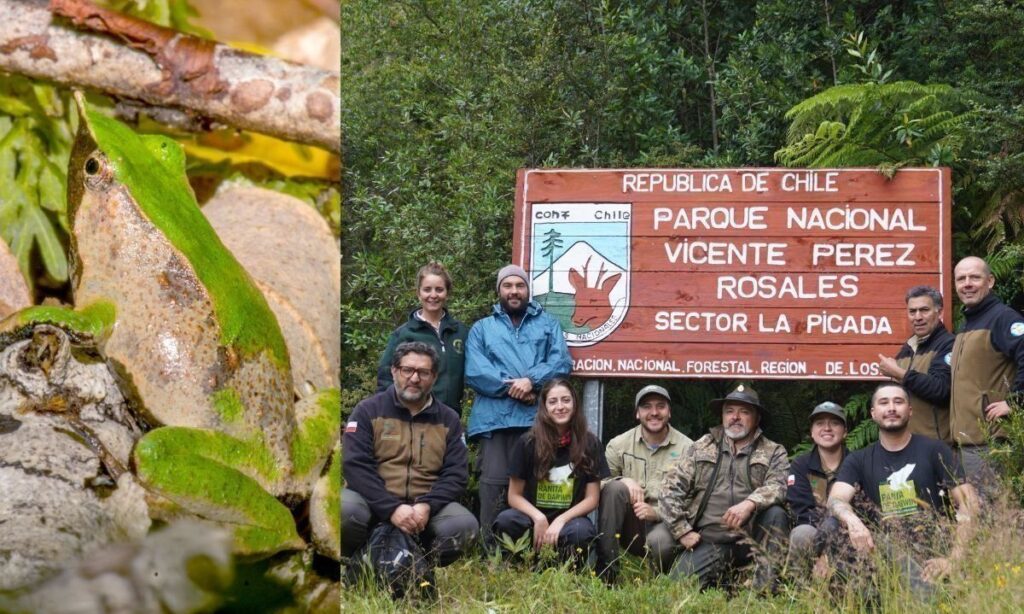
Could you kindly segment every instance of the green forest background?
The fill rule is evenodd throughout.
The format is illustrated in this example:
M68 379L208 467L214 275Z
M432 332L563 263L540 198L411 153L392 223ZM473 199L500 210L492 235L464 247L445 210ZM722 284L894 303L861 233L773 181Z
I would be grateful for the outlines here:
M415 305L414 276L418 266L434 258L449 267L455 282L449 310L468 324L483 316L494 301L494 274L510 259L515 170L522 167L614 167L871 166L887 172L905 165L952 167L954 190L954 260L973 253L987 257L997 276L997 292L1018 309L1024 304L1021 270L1024 248L1024 3L992 0L909 1L767 0L754 2L493 0L373 2L354 0L342 4L343 143L343 413L374 388L374 370L386 338ZM825 398L845 404L854 419L864 418L868 384L759 382L756 386L773 417L767 434L793 449L807 434L807 413ZM704 411L707 401L728 391L734 382L723 380L675 380L667 383L676 400L673 424L695 438L720 418ZM604 439L632 425L632 396L640 382L618 379L607 388ZM869 420L853 433L854 444L873 438Z

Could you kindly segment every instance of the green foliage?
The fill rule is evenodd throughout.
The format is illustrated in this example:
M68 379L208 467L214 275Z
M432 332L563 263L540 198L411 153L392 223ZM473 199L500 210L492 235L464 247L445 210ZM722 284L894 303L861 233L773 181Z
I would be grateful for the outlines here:
M953 88L939 84L919 84L908 80L891 83L846 84L833 87L794 106L784 116L791 121L788 136L788 145L776 152L776 159L786 166L801 167L886 166L892 168L909 165L935 165L955 155L963 140L962 132L971 117L965 98Z
M845 442L850 451L865 447L878 440L878 426L870 417L870 409L871 393L861 393L851 397L844 407L847 423L855 426L848 431Z
M1012 497L1017 504L1024 505L1024 413L1019 406L1013 405L1012 410L1006 418L1002 421L1001 426L1006 438L990 441L990 457L995 465L999 468Z
M59 288L68 281L67 243L69 231L65 200L67 167L71 145L77 126L77 116L69 92L18 76L0 78L0 237L8 243L17 258L22 273L31 286L42 286L52 289ZM105 3L112 8L182 30L189 31L188 18L194 14L185 0L117 0Z
M53 286L66 282L69 274L64 251L68 228L65 207L66 168L77 118L68 96L59 94L55 88L34 83L21 76L0 80L0 234L11 248L26 279L33 280L35 265L39 264L43 273L42 284Z

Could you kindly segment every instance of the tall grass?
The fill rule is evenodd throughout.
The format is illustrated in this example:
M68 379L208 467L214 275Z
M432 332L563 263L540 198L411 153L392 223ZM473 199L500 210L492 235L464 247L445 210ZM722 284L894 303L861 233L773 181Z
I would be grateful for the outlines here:
M929 599L915 598L902 576L892 564L879 556L853 573L854 581L807 579L791 569L784 570L785 581L778 595L766 597L745 588L699 590L693 580L678 581L654 574L641 560L625 555L619 583L611 589L590 573L571 573L566 566L550 566L536 572L529 564L504 562L473 555L436 572L437 600L409 598L393 601L388 593L366 581L343 589L341 607L343 613L455 612L460 613L523 613L580 614L593 611L613 613L732 612L886 612L910 614L940 612L1024 612L1024 523L1021 509L1005 495L986 510L966 556ZM898 549L908 544L898 542L892 546Z

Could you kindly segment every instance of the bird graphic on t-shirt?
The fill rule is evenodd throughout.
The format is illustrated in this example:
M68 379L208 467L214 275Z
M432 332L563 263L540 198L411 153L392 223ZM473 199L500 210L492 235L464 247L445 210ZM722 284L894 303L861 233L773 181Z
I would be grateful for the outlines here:
M907 480L917 464L909 463L899 470L894 472L886 478L892 489L897 490L902 488L907 484Z
M572 464L568 464L556 467L553 467L549 470L548 481L554 484L566 483L572 472Z

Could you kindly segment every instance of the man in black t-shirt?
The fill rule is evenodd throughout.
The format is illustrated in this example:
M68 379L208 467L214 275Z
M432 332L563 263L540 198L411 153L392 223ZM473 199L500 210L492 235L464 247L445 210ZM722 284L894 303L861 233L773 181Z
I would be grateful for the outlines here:
M964 473L949 446L940 441L909 432L908 425L912 410L907 392L900 384L886 383L876 388L871 401L871 417L879 426L879 441L848 456L841 466L829 497L829 509L846 527L853 547L864 554L876 548L872 533L850 505L858 486L876 507L868 520L880 536L883 551L890 555L895 535L914 552L900 561L899 568L908 574L912 590L919 595L928 594L932 583L949 573L962 554L973 525L972 519L977 509L977 494L973 487L964 481ZM947 557L934 556L939 527L936 516L949 513L944 496L946 492L956 509L957 531L953 547Z

